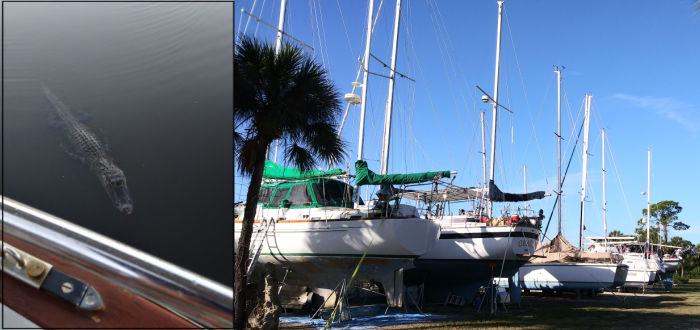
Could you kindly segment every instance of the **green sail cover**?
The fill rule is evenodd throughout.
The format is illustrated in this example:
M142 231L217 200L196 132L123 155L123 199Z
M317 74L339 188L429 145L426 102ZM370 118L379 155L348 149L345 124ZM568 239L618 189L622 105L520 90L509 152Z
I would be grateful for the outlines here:
M368 169L366 161L358 160L355 164L356 173L355 174L355 182L357 186L364 185L401 184L417 183L420 182L430 181L436 178L450 177L450 171L444 171L428 172L404 174L391 174L383 175L377 174Z
M315 170L311 170L302 172L298 169L284 166L275 163L269 160L265 160L265 166L263 174L263 178L268 179L290 180L299 179L317 178L318 177L335 176L345 174L345 172L338 168L325 171Z

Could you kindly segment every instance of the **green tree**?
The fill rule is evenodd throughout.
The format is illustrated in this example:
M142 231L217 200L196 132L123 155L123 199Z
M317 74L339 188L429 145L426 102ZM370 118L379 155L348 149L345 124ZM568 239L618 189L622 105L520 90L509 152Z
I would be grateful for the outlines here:
M306 170L313 169L318 158L325 165L338 163L344 156L344 144L337 135L336 119L341 113L339 94L327 76L326 72L298 47L286 43L277 56L273 46L245 36L236 48L234 60L234 151L239 171L250 178L241 233L237 249L234 274L235 315L234 327L241 330L245 327L247 318L246 297L246 265L258 198L268 146L275 140L279 140L285 163Z
M614 230L608 233L608 237L619 237L630 236L625 234L618 230Z
M682 248L689 246L693 246L693 242L686 240L679 236L674 236L669 240L668 245L672 246L676 246ZM673 253L675 250L675 248L665 248L664 251L668 253Z
M637 221L638 227L634 229L637 236L637 240L640 242L646 242L647 237L646 224L645 222L646 218L642 218ZM649 241L652 243L660 243L659 237L660 229L656 226L651 226L649 233Z
M677 216L683 209L678 202L666 200L650 205L651 219L662 226L664 242L668 242L668 226L671 225L678 230L684 230L689 228L689 226L679 221ZM646 218L647 213L647 209L643 209L642 212Z

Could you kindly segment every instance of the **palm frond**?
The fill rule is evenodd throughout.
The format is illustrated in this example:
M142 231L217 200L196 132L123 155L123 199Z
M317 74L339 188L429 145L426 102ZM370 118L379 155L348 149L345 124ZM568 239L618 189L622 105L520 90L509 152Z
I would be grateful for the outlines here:
M341 114L340 94L328 78L325 70L297 46L286 43L277 56L271 44L261 43L250 37L244 37L237 47L234 59L234 126L239 132L233 136L239 147L237 151L239 170L245 174L250 174L257 159L265 155L265 148L276 139L281 139L286 159L288 163L301 169L312 169L318 160L334 163L340 161L345 155L343 149L345 145L337 135L337 119Z
M313 155L306 149L294 143L287 146L285 150L285 158L288 163L302 171L312 170L316 164Z

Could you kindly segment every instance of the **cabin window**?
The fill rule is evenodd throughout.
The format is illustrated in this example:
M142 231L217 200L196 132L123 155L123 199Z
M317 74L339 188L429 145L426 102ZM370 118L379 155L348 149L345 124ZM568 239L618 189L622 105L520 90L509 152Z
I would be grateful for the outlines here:
M263 187L260 192L259 196L258 201L264 205L265 205L269 204L271 195L274 190L274 187Z
M326 181L321 183L314 183L313 188L317 203L323 205L340 205L345 202L350 201L352 194L352 189L350 186L340 182L334 181Z
M278 188L269 206L274 207L279 207L281 203L282 200L286 198L287 192L291 189L289 188Z
M288 199L292 206L310 206L312 202L311 196L308 187L306 183L302 184L298 184L292 187L291 193L289 195Z

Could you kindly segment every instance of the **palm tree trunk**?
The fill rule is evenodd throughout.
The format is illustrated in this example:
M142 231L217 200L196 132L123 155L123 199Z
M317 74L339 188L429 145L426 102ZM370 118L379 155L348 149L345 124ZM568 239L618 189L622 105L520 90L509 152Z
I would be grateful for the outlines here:
M244 329L247 321L246 304L246 286L247 280L246 275L246 261L249 255L250 244L257 205L259 190L261 185L264 168L265 155L264 150L258 156L251 178L248 190L241 232L237 249L237 254L235 259L234 282L234 329Z

